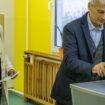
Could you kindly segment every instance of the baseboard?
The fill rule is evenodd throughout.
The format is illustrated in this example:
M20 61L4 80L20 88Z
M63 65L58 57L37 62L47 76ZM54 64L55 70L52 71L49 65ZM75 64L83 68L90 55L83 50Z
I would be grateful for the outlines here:
M24 97L24 93L14 89L8 89L8 91L14 94L19 96Z

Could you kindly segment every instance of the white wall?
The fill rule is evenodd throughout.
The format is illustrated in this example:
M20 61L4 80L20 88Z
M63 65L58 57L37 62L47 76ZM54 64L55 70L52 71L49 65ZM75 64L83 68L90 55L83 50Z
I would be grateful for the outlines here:
M14 57L14 0L0 0L0 14L4 14L5 18L4 21L4 28L5 32L4 30L5 40L5 44L6 52L10 59L13 65Z

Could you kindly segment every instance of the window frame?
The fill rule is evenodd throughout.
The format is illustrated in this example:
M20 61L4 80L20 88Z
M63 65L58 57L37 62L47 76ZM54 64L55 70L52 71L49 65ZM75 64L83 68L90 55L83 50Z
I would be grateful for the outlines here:
M51 18L51 26L52 24L51 29L51 49L52 53L58 53L59 52L59 48L62 46L57 46L55 45L56 41L55 43L56 39L57 27L56 28L57 16L57 10L56 12L57 8L57 1L59 0L53 0L52 2L53 6L52 10L51 13L52 11Z
M63 0L52 0L52 4L54 5L52 6L52 11L51 12L53 13L51 14L51 51L52 51L52 53L58 53L59 52L59 48L62 47L62 44L60 42L61 46L56 46L57 44L55 44L56 42L55 41L58 40L56 39L57 38L58 34L60 34L61 31L63 33L63 29L62 28L63 28L63 25L66 23L67 24L68 22L67 23L66 22L64 23L63 21L65 20L63 20L63 16L64 14L63 14L63 7L64 5L63 5ZM72 12L69 11L68 12L70 12L70 15L69 18L72 18L72 20L70 19L68 19L72 21L73 20L82 16L79 16L79 15L81 15L82 12L82 15L84 14L84 10L88 10L86 9L88 6L86 6L86 8L84 8L84 6L87 1L89 1L89 0L86 0L86 1L83 0L80 4L81 4L80 7L82 7L82 9L81 8L79 9L81 12L80 12L80 14L78 15L78 17L76 16L76 18L72 18L72 15L71 16ZM76 12L73 13L79 13L79 12L77 12L78 8L77 9ZM58 22L57 20L61 19L61 21ZM61 8L61 9L57 10L57 8ZM70 9L71 11L72 9L74 10L73 8ZM58 17L61 17L58 19ZM57 5L59 3L59 5ZM58 11L60 11L59 13ZM59 25L58 27L57 25ZM61 30L59 31L59 29ZM57 33L59 31L59 33ZM59 7L56 7L59 6ZM83 2L83 1L85 1ZM59 14L61 14L59 15ZM58 24L56 25L56 24ZM74 2L75 3L75 2ZM61 3L61 4L60 3ZM86 4L87 5L87 4ZM60 7L61 6L61 7ZM82 11L81 11L82 10ZM62 11L62 12L61 11ZM86 11L85 11L86 12ZM57 35L57 36L56 36Z

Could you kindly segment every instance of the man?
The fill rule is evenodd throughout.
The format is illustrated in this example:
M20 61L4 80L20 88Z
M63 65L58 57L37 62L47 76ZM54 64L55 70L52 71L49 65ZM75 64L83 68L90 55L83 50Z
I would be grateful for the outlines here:
M100 80L105 79L105 24L104 26L105 20L105 0L90 0L88 4L88 6L89 12L87 13L82 17L78 19L73 21L65 26L64 28L63 35L63 41L64 57L56 78L52 91L51 95L56 101L56 105L72 105L72 102L70 88L69 84L74 83L83 82Z

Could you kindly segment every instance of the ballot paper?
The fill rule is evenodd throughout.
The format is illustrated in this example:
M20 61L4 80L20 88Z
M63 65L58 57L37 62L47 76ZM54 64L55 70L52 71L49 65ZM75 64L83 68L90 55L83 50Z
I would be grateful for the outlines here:
M9 80L13 79L20 73L19 72L15 73L13 76L9 76L4 78L0 80L0 83L5 82Z

